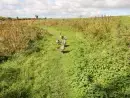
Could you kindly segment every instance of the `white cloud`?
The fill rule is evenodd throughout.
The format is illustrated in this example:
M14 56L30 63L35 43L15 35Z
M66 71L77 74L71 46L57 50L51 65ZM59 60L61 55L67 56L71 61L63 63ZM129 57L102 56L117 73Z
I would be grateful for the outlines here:
M18 4L19 3L18 0L0 0L0 4Z
M18 0L1 0L0 3L0 8L1 12L0 15L8 16L12 16L16 17L17 16L28 17L32 17L36 14L40 15L42 18L42 16L45 17L45 16L49 17L77 17L81 15L86 16L93 16L102 14L102 10L114 9L118 10L119 9L123 9L125 8L130 9L130 0L26 0L22 1ZM129 12L128 14L130 14Z

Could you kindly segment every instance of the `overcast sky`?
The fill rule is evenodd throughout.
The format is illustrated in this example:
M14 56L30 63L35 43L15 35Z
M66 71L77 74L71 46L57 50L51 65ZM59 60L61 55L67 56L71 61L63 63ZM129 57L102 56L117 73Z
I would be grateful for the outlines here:
M70 17L77 17L82 16L87 17L103 15L130 15L130 0L0 0L0 16L21 17L35 17L35 15L38 15L40 17L65 17L63 18Z

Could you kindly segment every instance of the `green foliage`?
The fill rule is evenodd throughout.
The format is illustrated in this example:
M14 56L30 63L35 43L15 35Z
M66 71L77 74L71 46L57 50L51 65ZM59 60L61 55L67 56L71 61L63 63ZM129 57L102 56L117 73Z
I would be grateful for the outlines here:
M42 35L42 33L37 33L37 37L33 39L29 40L28 46L25 50L25 52L14 54L13 58L5 62L0 64L0 97L3 98L130 98L130 60L129 62L130 57L129 40L129 33L130 35L129 25L130 17L103 17L101 18L79 19L74 19L56 20L52 19L44 20L40 23L41 28L44 27L50 34L46 34ZM68 47L66 47L66 51L70 51L63 54L58 51L55 41L61 32L63 35L67 36L67 43ZM39 29L38 32L42 29Z

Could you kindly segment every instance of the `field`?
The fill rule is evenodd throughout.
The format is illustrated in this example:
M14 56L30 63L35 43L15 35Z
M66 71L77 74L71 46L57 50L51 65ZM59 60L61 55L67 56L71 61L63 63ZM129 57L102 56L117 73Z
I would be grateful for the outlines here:
M124 16L117 17L103 17L72 19L57 19L35 20L13 20L3 21L0 25L0 98L130 98L130 17ZM67 46L65 49L64 53L62 53L57 49L58 45L57 46L56 39L60 37L60 33L67 37Z

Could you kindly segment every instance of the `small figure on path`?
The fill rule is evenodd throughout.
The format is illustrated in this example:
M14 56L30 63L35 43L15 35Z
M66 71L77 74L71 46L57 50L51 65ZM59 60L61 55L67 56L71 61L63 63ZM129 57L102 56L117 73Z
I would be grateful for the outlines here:
M57 40L56 41L57 44L61 46L59 48L60 52L64 53L64 49L65 51L67 37L62 35L60 32L60 41L59 39Z
M63 45L66 45L66 40L67 40L66 36L61 35L61 34L60 32L60 37L62 41L61 41Z

